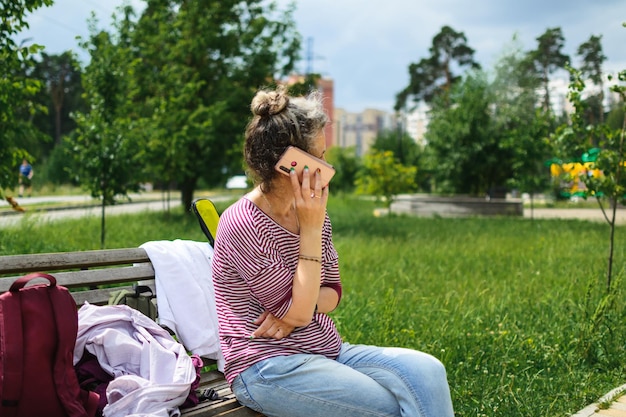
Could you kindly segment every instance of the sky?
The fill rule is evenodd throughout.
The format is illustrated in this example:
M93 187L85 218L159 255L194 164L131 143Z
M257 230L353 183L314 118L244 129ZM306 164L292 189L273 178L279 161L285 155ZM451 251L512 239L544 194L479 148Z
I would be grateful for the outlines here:
M297 0L294 15L297 27L303 38L303 57L307 56L307 45L312 45L310 64L303 60L298 69L304 72L309 64L314 71L334 80L335 96L334 105L350 112L360 112L366 109L392 111L396 94L409 84L408 66L428 57L433 38L446 25L466 36L468 45L475 50L475 58L485 70L491 70L496 61L511 45L514 37L525 52L537 48L537 38L550 28L561 27L565 40L564 52L570 56L575 67L579 62L576 52L579 45L588 40L591 35L602 36L603 51L607 58L605 70L614 72L626 69L626 28L621 25L626 19L626 0L387 0L376 2L364 0ZM26 18L31 28L18 35L17 40L27 39L45 46L48 54L60 53L73 48L84 60L86 56L79 48L76 36L88 37L87 21L92 11L96 14L101 28L107 28L111 21L110 17L123 0L56 0L53 6L37 10ZM140 0L131 0L141 10L144 3ZM285 7L291 0L277 0L278 4Z

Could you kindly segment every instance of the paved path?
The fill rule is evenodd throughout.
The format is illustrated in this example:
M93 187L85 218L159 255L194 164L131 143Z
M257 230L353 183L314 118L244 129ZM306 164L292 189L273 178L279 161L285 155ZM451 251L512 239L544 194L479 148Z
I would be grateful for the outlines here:
M46 222L64 218L76 218L86 216L101 216L101 207L98 201L88 196L55 196L43 197L22 198L17 202L26 209L25 213L5 210L0 213L0 227L17 224L25 217L42 222ZM172 193L169 202L163 200L162 193L145 193L140 195L131 195L132 201L106 207L106 214L136 213L146 211L165 211L169 205L170 210L181 206L180 193ZM56 204L64 202L71 204L70 208L60 206L51 208L45 211L38 211L33 207L28 207L38 204L52 203ZM209 198L213 201L222 201L237 198L237 195L228 194L226 195L197 195L196 198L205 197ZM8 203L2 199L0 207L9 207Z
M43 212L27 212L23 214L0 216L0 227L17 223L25 216L36 221L46 222L66 218L75 218L89 216L95 216L99 217L101 213L101 206L92 206L90 207L74 208L58 210L51 210ZM112 214L133 213L148 211L165 211L165 203L160 201L129 203L106 207L106 215ZM180 206L181 202L177 199L169 202L171 208Z
M66 217L95 216L100 216L100 208L97 200L85 195L77 196L39 196L28 198L21 198L17 201L27 210L28 216L36 217L42 221L53 220ZM581 219L607 223L600 208L591 208L587 209L573 208L558 209L550 208L530 208L524 207L524 218L538 218ZM162 200L162 194L158 192L137 194L130 195L134 203L125 203L106 207L107 214L131 213L135 212L165 210L165 204ZM57 204L64 202L81 207L77 208L58 210L60 209L49 210L44 213L29 213L29 206L46 203ZM0 227L18 222L25 214L14 212L0 212ZM616 211L616 224L621 225L626 225L626 209L622 208ZM172 193L169 203L171 208L180 206L180 193ZM226 198L233 198L233 196L210 196L214 201ZM10 206L6 201L0 199L0 208ZM607 215L611 216L610 210Z
M88 196L40 196L42 197L22 198L18 200L19 204L26 209L26 213L12 212L4 212L4 215L0 215L0 227L15 224L25 217L43 222L52 221L63 218L75 218L87 216L100 216L101 212L101 207L98 201ZM110 214L133 213L145 211L164 211L168 202L162 201L160 192L151 194L135 195L131 196L134 202L130 203L123 203L106 207L106 214ZM54 204L65 203L76 208L54 207L45 211L38 211L30 206L38 205L49 203ZM170 198L169 204L170 208L180 207L180 195L175 195ZM5 201L0 201L0 207L10 205Z
M577 413L570 417L626 417L626 395L623 394L626 392L626 384L611 391L604 396L596 403L590 405L581 410ZM606 403L610 403L609 408L600 408L600 404L604 404Z
M581 209L577 208L556 209L548 208L536 208L532 210L526 207L524 209L524 218L549 218L572 219L581 219L607 223L600 208ZM621 208L616 210L616 224L621 225L626 224L626 209ZM607 212L608 217L612 216L612 211L609 209Z

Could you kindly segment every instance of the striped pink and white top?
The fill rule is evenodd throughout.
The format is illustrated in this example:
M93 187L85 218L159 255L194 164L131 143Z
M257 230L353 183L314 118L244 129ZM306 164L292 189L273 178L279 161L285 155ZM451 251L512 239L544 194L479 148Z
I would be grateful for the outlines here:
M255 363L273 357L300 353L319 354L335 359L339 353L342 341L331 318L321 313L315 314L310 324L295 329L288 337L278 340L263 338L250 339L250 335L258 327L253 323L266 309L280 319L285 316L292 302L292 283L298 261L300 236L292 233L276 223L245 196L224 211L219 222L212 265L221 346L225 359L225 377L230 384L237 375ZM321 276L321 286L333 287L341 297L341 286L338 263L338 255L332 242L332 230L330 219L326 216L322 236L322 252L323 264Z

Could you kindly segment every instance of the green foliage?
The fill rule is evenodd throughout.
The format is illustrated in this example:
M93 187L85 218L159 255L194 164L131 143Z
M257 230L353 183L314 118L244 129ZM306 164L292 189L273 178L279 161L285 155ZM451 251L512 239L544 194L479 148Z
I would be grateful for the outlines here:
M41 81L44 87L39 92L36 98L37 102L48 110L44 113L36 114L33 120L35 127L44 134L52 139L45 146L38 149L39 153L38 157L47 157L56 145L60 145L62 141L62 136L70 134L76 127L76 122L70 117L71 112L86 111L85 103L81 96L83 92L81 82L82 72L76 56L71 50L58 55L42 52L31 72L31 76Z
M356 179L358 172L361 167L360 160L356 155L355 147L343 147L333 146L328 149L326 153L326 160L336 169L336 173L332 180L331 187L332 191L346 192L350 192L354 191Z
M622 128L624 118L626 117L626 112L623 106L613 106L606 119L606 123L609 128L614 130L618 130Z
M82 46L90 52L91 57L90 64L86 67L83 78L86 100L89 106L89 113L77 113L75 117L78 127L78 134L67 138L68 150L74 155L74 167L73 174L76 180L87 188L95 198L102 198L104 204L109 205L114 203L117 195L125 196L131 191L136 191L139 180L136 173L138 146L131 118L133 92L127 75L132 72L136 63L129 59L129 50L124 44L125 40L121 38L116 39L107 33L96 29L96 20L91 20L90 25L91 34L89 40L83 42Z
M581 309L582 315L578 328L578 333L575 346L582 359L591 364L612 362L613 344L621 342L615 339L613 329L615 325L621 318L620 309L616 298L622 294L620 288L624 276L620 274L617 280L611 283L612 287L605 292L598 294L596 280L590 280L585 297L586 303Z
M63 142L59 145L55 146L44 163L38 170L38 175L47 182L55 186L62 185L78 185L75 181L76 179L73 172L76 163L74 159L71 151L69 142Z
M595 196L601 208L610 227L609 250L606 290L610 294L612 290L614 240L616 215L615 210L619 203L626 203L626 177L624 170L626 163L626 149L625 145L626 127L626 117L622 122L622 127L616 131L606 124L589 124L584 116L588 103L582 98L586 83L582 80L580 71L570 69L572 76L569 97L576 110L572 117L572 124L561 126L554 135L555 143L562 152L570 151L579 152L583 149L585 144L589 145L597 143L600 149L593 161L591 169L599 169L603 174L599 176L582 175L580 179L585 183L584 198ZM626 100L626 87L618 84L611 88L615 93L619 94L623 107ZM607 197L612 207L611 214L607 214L600 196ZM622 83L626 80L626 69L617 75Z
M302 79L302 80L291 85L289 85L288 90L289 94L293 96L304 96L308 94L312 91L317 88L318 83L321 78L320 74L312 73L314 74L306 74Z
M626 202L626 176L624 170L626 163L625 137L626 133L626 117L622 120L620 128L616 129L607 123L599 123L593 118L588 117L588 109L594 105L593 97L585 99L586 85L582 75L590 76L588 68L581 70L569 68L571 76L570 88L568 97L576 109L571 118L571 123L560 126L552 137L555 149L563 155L576 155L578 160L589 164L589 171L600 170L601 176L589 175L585 169L579 178L587 186L583 191L584 198L595 197L609 226L608 260L606 268L606 279L603 292L599 300L592 295L597 285L590 285L587 296L587 315L581 323L579 339L577 345L584 359L593 363L606 360L612 342L613 328L606 323L614 317L620 317L620 311L616 304L616 299L620 294L620 284L623 278L623 268L615 279L613 270L616 263L617 244L616 239L617 228L616 219L617 204ZM619 82L611 90L620 96L622 109L626 100L626 88L623 84L626 79L626 69L618 74ZM609 214L605 208L602 196L606 197L612 207Z
M425 162L424 151L406 132L388 130L379 133L371 147L379 151L392 151L398 162L405 166L413 166L417 168L414 180L417 189L429 190L428 180L430 177L431 173L424 169Z
M580 71L583 78L589 80L595 84L598 88L597 92L590 93L586 100L588 104L588 108L585 117L592 123L604 123L604 88L603 65L607 58L604 54L601 43L602 36L596 36L592 35L588 40L580 45L577 52L581 59Z
M542 83L544 88L543 107L544 112L550 111L549 77L553 73L559 69L564 69L570 60L569 56L562 52L565 40L562 31L560 27L548 28L544 33L537 38L537 49L533 50L528 53L529 60L535 73Z
M398 163L392 151L384 151L380 152L375 149L371 149L363 158L363 167L359 172L356 179L357 193L362 194L373 195L383 202L388 209L391 205L395 196L400 193L415 191L416 186L414 181L417 169L413 166L408 167Z
M447 193L463 193L473 195L485 195L492 187L504 185L507 179L511 177L511 150L503 146L500 135L494 128L491 109L492 97L488 82L484 74L477 73L467 77L454 87L450 99L451 107L447 101L438 101L433 107L426 137L428 144L426 148L429 163L428 170L432 173L436 186L435 191Z
M140 175L139 145L131 116L133 92L128 76L134 69L135 63L131 60L125 38L114 39L106 31L97 32L95 19L90 22L91 35L89 41L85 41L82 46L89 49L91 60L84 73L83 82L86 100L89 106L89 113L76 113L77 134L67 137L67 147L73 158L72 175L75 181L90 191L92 197L101 199L102 204L101 233L101 244L104 248L105 236L105 207L114 203L119 196L128 198L128 192L139 191Z
M602 36L591 35L588 41L582 43L577 49L577 53L582 59L581 68L580 68L582 75L591 80L595 85L603 85L603 79L602 75L603 71L602 65L606 61L607 57L604 55L601 40Z
M373 217L374 202L365 199L331 197L328 208L333 224L334 241L339 255L343 286L342 302L333 317L344 339L351 343L375 343L385 346L399 346L422 350L442 360L446 365L456 417L570 416L626 380L626 322L626 299L622 285L617 283L610 311L591 333L587 330L603 295L594 284L602 277L606 256L603 244L606 238L606 226L593 222L503 218L417 218L402 216ZM19 226L3 228L0 234L0 254L9 254L98 249L98 218L91 218L43 223L25 216ZM114 216L109 219L108 248L136 247L149 240L189 239L201 241L205 239L195 219L176 210L169 216L153 212ZM618 233L616 259L622 266L626 258L626 234ZM589 343L589 360L582 355L584 345ZM217 210L222 211L228 203L220 203Z
M542 81L534 71L529 71L530 62L528 56L515 41L496 63L493 76L481 71L468 72L462 79L458 79L450 92L432 102L429 123L425 138L427 143L420 166L423 177L430 181L430 187L434 192L479 195L486 195L508 187L531 193L544 191L548 186L549 176L543 164L551 155L547 138L554 123L551 114L536 110L538 100L537 91Z
M504 151L499 156L501 163L510 165L510 177L504 182L508 186L531 194L544 191L549 188L549 175L543 162L552 156L547 138L553 124L552 116L537 109L536 104L538 100L537 90L540 82L532 72L527 71L526 58L519 45L515 43L497 62L494 80L490 87L493 99L493 112L492 117L494 128L492 134L500 142L499 149Z
M433 38L431 47L429 48L430 56L422 59L417 63L410 64L408 70L410 79L409 85L396 95L395 111L407 108L407 101L411 101L411 105L423 101L429 103L438 97L443 97L444 101L446 97L452 90L453 85L462 77L453 73L453 65L462 68L478 69L479 65L473 58L474 50L467 45L467 40L463 32L458 32L448 26L443 26L438 34Z
M36 136L36 132L30 122L30 118L43 109L32 100L42 86L40 82L26 75L28 69L33 66L32 56L42 48L37 45L17 45L14 40L15 35L19 34L27 25L25 18L27 13L43 6L48 6L52 4L52 0L9 0L2 2L0 9L1 24L0 29L0 82L0 198L3 198L3 188L15 186L18 178L17 169L23 157L31 159L27 150L23 145L25 140Z
M421 149L413 139L405 132L398 132L390 130L386 130L379 133L376 137L371 147L379 151L391 151L400 163L407 166L414 166L418 167L421 154Z
M293 69L300 45L300 36L295 30L292 5L283 11L278 10L276 3L257 0L233 0L206 2L193 2L178 0L168 0L157 2L150 2L137 21L129 25L129 42L134 49L133 58L138 61L138 67L129 77L137 95L135 101L138 126L144 134L144 157L147 175L167 183L176 182L181 189L182 201L185 208L190 205L196 185L201 178L208 185L220 184L228 176L241 171L242 161L243 132L249 116L249 102L255 91L280 76L286 75Z

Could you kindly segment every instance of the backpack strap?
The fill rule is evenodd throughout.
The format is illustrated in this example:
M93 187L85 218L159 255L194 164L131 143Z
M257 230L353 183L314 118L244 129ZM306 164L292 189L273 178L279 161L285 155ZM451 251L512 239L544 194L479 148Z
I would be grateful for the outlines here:
M0 409L2 416L12 417L16 415L20 398L23 382L23 365L24 361L23 352L23 340L21 306L21 300L18 292L31 280L37 278L45 278L49 280L51 286L56 286L56 278L45 274L33 273L20 278L13 282L9 290L10 296L4 299L4 325L6 330L4 344L3 348L6 353L4 360L4 375L2 399L0 405ZM15 312L10 317L6 318L6 311Z
M73 355L76 341L78 324L76 306L72 297L65 289L52 285L48 292L55 320L57 325L58 343L53 370L54 380L57 385L57 394L69 417L78 417L93 416L98 405L99 395L94 392L83 393L79 387L78 379L73 366Z

